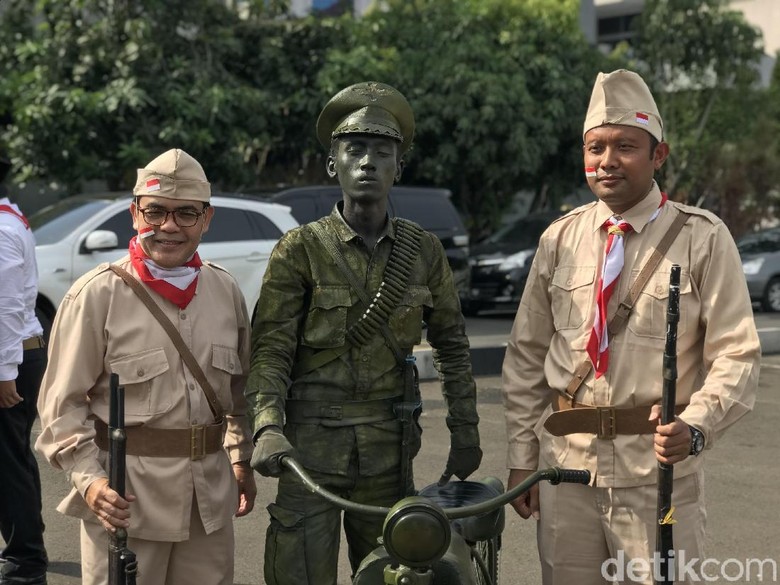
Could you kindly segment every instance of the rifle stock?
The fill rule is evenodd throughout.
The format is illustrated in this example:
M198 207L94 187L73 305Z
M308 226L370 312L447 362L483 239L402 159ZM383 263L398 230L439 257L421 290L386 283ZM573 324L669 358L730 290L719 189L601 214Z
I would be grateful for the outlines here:
M675 418L676 386L677 376L677 325L679 320L680 266L675 264L671 267L667 315L666 340L663 359L663 386L661 420L663 425L673 422ZM673 482L673 465L658 462L658 488L656 550L657 556L660 560L660 575L656 576L655 583L667 585L674 583L674 577L673 510L672 502Z
M109 431L109 451L108 455L109 475L109 487L115 491L121 496L125 498L126 468L126 434L124 426L124 387L119 385L118 375L111 373L110 378ZM110 533L108 550L109 562L109 585L136 585L137 562L135 554L127 547L127 531L123 528L117 528L114 533Z

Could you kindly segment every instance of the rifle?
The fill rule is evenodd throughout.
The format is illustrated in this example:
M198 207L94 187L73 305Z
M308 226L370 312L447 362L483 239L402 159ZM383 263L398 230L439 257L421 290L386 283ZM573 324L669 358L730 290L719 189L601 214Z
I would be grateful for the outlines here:
M124 387L119 385L119 376L113 372L110 376L109 432L109 451L108 455L109 475L109 487L125 498L126 469L126 434L124 426ZM135 554L127 546L127 531L123 528L117 527L114 533L110 533L108 550L109 556L109 585L136 585L137 563Z
M658 484L656 554L660 561L660 575L656 575L655 584L674 584L674 569L673 564L675 555L673 542L674 506L672 506L673 478L673 465L658 462ZM663 386L661 420L662 426L671 423L675 418L676 387L677 375L677 324L679 320L680 266L674 263L671 268L667 316L666 341L663 358Z
M394 410L402 425L401 457L400 462L401 469L400 476L400 499L408 497L407 486L408 481L411 476L411 445L415 437L416 430L415 426L416 418L421 410L422 406L419 390L419 379L415 356L410 354L405 358L402 368L404 390L403 401L394 405Z

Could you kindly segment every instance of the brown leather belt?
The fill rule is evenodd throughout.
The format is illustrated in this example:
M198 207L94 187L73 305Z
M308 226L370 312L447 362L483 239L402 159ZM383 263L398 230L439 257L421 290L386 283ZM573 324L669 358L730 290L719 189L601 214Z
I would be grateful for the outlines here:
M44 338L41 336L36 336L23 340L23 351L44 348L46 344Z
M370 424L399 418L394 409L394 405L401 402L402 397L390 397L392 398L357 401L347 401L339 402L293 399L287 399L285 406L286 422L297 424L317 424L328 427L334 427L353 426L361 424Z
M651 406L645 406L629 408L621 408L610 406L601 406L597 407L575 403L573 409L569 399L564 396L560 395L553 402L554 411L547 419L544 424L545 429L555 436L562 436L575 433L588 433L597 435L598 439L612 440L619 434L633 435L638 434L651 434L655 432L657 423L648 420L651 410ZM675 406L675 414L679 415L685 408L687 404Z
M144 425L125 427L127 455L153 457L185 457L191 460L198 460L223 448L223 439L226 422L207 425L198 425L182 429L167 429L148 427ZM101 450L107 451L109 447L108 430L107 424L101 420L95 419L95 425L96 433L95 442Z

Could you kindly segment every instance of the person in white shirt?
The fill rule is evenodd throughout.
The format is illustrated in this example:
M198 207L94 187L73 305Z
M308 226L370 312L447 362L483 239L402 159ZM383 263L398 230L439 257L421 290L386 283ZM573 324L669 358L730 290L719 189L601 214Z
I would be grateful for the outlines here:
M45 585L48 561L43 538L44 526L41 513L41 489L39 471L30 443L31 429L37 414L36 404L40 385L47 361L42 327L35 314L38 278L34 238L28 222L19 208L6 197L0 196L0 475L0 530L6 546L0 553L0 585L20 584L31 585Z

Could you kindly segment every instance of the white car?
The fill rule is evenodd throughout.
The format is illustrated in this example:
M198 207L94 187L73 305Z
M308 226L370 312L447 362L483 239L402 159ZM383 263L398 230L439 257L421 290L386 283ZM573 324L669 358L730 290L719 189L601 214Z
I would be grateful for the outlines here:
M69 288L76 279L102 262L115 261L126 254L129 241L134 234L129 207L133 196L128 193L69 197L32 215L30 221L36 240L36 255L39 273L39 291L36 309L47 336L57 308ZM198 250L202 259L212 261L227 269L236 279L243 293L251 316L259 295L260 286L272 249L283 233L298 225L287 206L265 202L246 197L215 195L210 199L215 212L208 231L204 235Z

